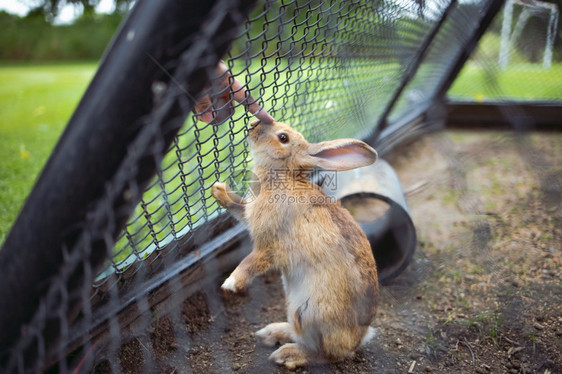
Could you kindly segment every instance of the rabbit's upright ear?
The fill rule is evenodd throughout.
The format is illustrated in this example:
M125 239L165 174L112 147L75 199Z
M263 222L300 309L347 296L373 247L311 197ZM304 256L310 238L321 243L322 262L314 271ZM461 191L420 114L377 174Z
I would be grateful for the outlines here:
M307 158L309 162L318 167L328 170L340 170L338 171L348 170L373 164L377 159L377 152L371 147L362 141L354 139L337 139L339 140L327 141L309 145Z

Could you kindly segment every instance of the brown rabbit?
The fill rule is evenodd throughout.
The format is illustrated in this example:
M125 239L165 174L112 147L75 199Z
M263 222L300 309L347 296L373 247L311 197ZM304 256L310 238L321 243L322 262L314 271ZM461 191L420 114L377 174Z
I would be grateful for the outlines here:
M270 324L255 333L261 342L269 346L280 343L281 347L271 354L270 359L291 369L309 364L336 362L352 356L357 348L375 335L371 326L377 309L378 283L375 261L366 236L348 212L324 193L319 186L309 181L306 172L315 166L330 170L347 170L371 164L378 158L376 151L360 140L343 139L311 144L298 132L286 124L275 122L267 124L257 122L251 123L248 139L254 160L254 172L260 182L260 194L252 201L246 201L223 183L213 184L212 193L218 202L248 226L255 247L225 281L221 289L234 292L244 290L254 277L274 268L281 271L287 300L288 322Z

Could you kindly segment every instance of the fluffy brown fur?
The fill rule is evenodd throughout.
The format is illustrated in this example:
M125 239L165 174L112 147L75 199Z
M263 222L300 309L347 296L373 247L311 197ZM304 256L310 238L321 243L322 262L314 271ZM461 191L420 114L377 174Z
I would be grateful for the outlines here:
M255 200L248 202L235 194L223 183L213 184L212 193L216 200L248 226L254 243L253 251L246 257L221 286L226 291L237 292L245 289L254 277L272 269L281 270L287 301L288 322L270 324L256 333L261 342L270 346L280 343L281 347L271 354L270 359L289 368L317 363L336 362L352 356L357 348L373 336L374 330L370 325L374 319L377 305L378 283L375 261L368 240L348 211L327 197L320 188L308 180L306 171L316 166L332 170L346 170L370 164L376 160L376 152L366 144L354 139L343 139L313 144L308 143L300 133L283 123L263 124L258 122L250 125L249 140L255 164L254 171L260 182L260 192Z

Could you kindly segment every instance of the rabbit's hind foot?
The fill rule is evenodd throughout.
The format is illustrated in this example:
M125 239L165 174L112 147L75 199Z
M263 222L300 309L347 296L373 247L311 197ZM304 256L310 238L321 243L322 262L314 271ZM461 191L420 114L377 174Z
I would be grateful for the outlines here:
M309 355L301 345L296 343L287 343L282 346L271 354L269 357L270 360L280 365L284 365L287 369L293 370L298 367L307 366L309 363Z
M289 323L285 322L279 322L275 323L272 323L261 329L256 332L255 334L259 341L263 344L267 346L273 346L278 343L282 345L293 341L291 335L292 331Z

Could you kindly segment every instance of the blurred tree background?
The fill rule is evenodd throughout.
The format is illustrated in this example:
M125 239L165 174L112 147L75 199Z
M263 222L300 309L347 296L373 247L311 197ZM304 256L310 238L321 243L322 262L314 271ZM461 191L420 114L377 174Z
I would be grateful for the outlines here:
M26 16L17 16L0 10L0 61L47 61L98 60L101 56L123 18L136 0L112 0L113 11L109 13L100 13L95 10L103 0L14 0L30 9ZM283 55L290 51L295 54L310 52L311 47L314 43L315 29L324 25L308 19L307 8L290 1L277 0L268 6L275 14L285 13L295 14L299 22L306 25L291 39L291 29L282 30L283 40L279 46ZM533 16L527 23L521 40L516 47L523 59L532 62L538 61L544 50L544 42L527 38L527 35L546 37L545 14L541 16ZM387 19L387 23L396 23L395 27L381 30L382 34L399 30L406 30L410 28L397 23L422 23L427 21L423 18L425 1L409 0L412 9L411 13L420 13L420 18L404 17L397 19ZM79 16L70 24L57 24L56 20L62 9L69 6L73 7ZM404 1L381 1L381 17L389 18L385 14L397 14L397 8L404 8ZM502 17L500 13L487 35L494 40L492 50L498 51ZM351 46L347 46L346 54L360 55L364 52L368 54L388 58L388 51L362 51L360 41ZM556 61L562 60L562 27L559 27L555 40L554 56ZM265 32L262 24L252 23L246 31L251 37ZM235 43L232 51L235 56L247 47ZM326 54L337 53L330 44L321 46ZM263 1L259 1L253 16L259 15L263 10ZM559 10L562 10L562 0L544 0L558 5ZM266 33L276 33L280 31L276 29L267 31L266 27ZM471 6L470 2L462 6ZM272 51L278 46L272 45ZM320 1L312 0L313 4ZM295 40L301 41L294 45Z
M41 0L30 12L41 15L48 19L54 19L59 13L62 8L67 5L71 5L78 6L84 15L91 15L95 13L96 7L100 4L101 0ZM134 0L113 0L115 7L114 13L118 14L122 14L127 12Z
M98 60L107 46L120 23L134 2L134 0L113 0L114 10L110 13L96 13L96 7L101 0L50 0L32 1L19 0L30 9L26 16L13 15L5 11L0 11L0 60L7 61L43 61ZM64 6L72 6L79 15L69 24L56 24L56 19Z

